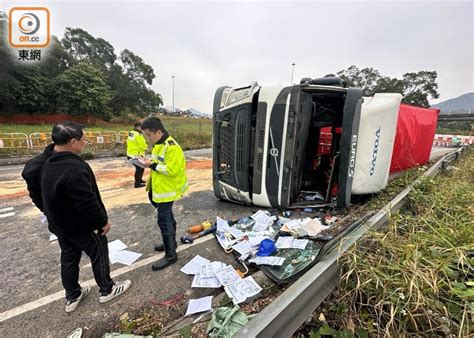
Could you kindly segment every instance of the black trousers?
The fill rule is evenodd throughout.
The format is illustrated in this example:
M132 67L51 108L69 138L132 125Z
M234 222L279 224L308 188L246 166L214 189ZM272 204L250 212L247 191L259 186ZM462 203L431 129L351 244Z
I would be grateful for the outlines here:
M61 249L61 277L63 286L66 292L66 300L75 300L81 293L81 287L78 282L79 278L79 265L83 251L88 255L91 261L94 278L98 286L101 294L107 294L111 291L113 284L110 274L110 267L108 254L107 237L96 234L92 232L84 232L75 236L61 235L57 235L59 244Z
M174 217L173 213L172 208L174 201L170 201L172 202L157 203L157 222L163 236L169 235L175 238L176 234L176 225L177 223Z
M144 173L144 168L142 168L136 165L134 165L135 169L134 179L135 181L135 185L136 185L142 182L142 178ZM130 161L131 157L128 156L127 157Z

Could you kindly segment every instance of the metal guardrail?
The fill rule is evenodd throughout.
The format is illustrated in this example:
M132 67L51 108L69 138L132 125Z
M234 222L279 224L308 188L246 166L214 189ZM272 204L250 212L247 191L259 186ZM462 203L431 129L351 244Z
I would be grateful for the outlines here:
M42 148L51 143L51 133L39 133L35 132L28 135L24 133L0 133L0 149L33 149ZM85 134L89 144L120 144L124 144L128 136L128 131L121 131L117 132L113 131L104 131L92 132L86 131Z
M441 169L446 169L450 162L459 157L468 147L462 147L441 158L410 186L400 193L366 222L362 223L345 236L313 267L259 313L244 327L238 331L234 337L246 338L251 337L289 337L310 317L313 312L325 299L339 283L340 271L338 261L342 254L367 233L368 230L377 229L388 222L390 214L398 210L407 202L407 198L413 187L420 183L424 176L435 176Z
M28 148L29 146L29 140L28 135L27 135L23 133L0 133L0 149L7 149L24 148Z

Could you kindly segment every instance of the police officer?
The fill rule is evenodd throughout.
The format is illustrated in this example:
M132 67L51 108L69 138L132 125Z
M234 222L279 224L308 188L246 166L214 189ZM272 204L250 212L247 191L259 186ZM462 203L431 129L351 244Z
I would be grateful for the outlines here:
M129 132L127 140L127 157L129 160L133 157L140 156L144 156L147 148L148 147L145 139L142 133L141 127L141 123L134 123L134 129ZM145 186L145 182L142 180L144 169L141 167L134 164L135 168L135 172L134 176L135 182L134 184L135 188L139 188Z
M182 149L179 145L169 134L165 129L160 119L156 117L150 117L143 122L141 127L148 140L154 144L152 151L152 160L145 160L145 166L151 168L149 187L149 197L151 202L157 209L157 218L163 241L163 245L154 246L156 251L165 251L165 256L151 266L153 270L161 270L177 261L176 246L177 248L176 235L176 222L172 210L173 202L183 197L188 188L188 183L185 171L185 158Z

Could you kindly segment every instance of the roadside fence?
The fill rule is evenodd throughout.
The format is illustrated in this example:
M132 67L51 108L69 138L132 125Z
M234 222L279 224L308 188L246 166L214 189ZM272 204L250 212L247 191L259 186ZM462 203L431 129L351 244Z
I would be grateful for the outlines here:
M0 133L0 149L33 149L42 148L51 143L51 133L32 133L28 135L24 133ZM87 131L84 133L89 144L99 145L102 144L125 144L128 135L128 131L121 131L117 132L113 131L105 131L91 132Z

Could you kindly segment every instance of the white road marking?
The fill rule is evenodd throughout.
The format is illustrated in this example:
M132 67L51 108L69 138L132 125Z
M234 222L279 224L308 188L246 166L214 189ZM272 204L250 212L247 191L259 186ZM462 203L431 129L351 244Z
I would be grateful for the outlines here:
M0 322L3 322L9 319L51 303L57 300L64 298L64 290L55 293L6 311L0 314ZM163 257L165 253L159 253L130 265L120 268L111 272L111 277L114 278L142 267L150 264ZM186 250L191 247L207 241L213 239L213 235L196 239L193 244L182 245L178 247L176 251L179 252ZM94 278L81 283L81 286L92 286L96 285Z
M15 212L9 212L11 213L2 214L1 213L0 218L4 218L13 216L17 213Z
M15 208L11 207L6 207L8 208L4 208L0 209L0 213L2 213L13 210Z

